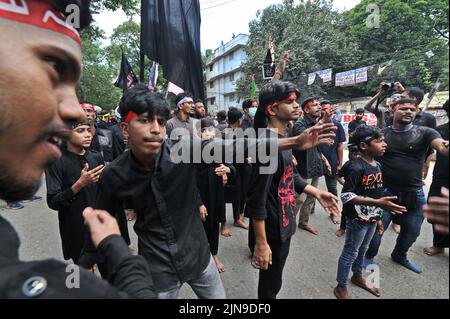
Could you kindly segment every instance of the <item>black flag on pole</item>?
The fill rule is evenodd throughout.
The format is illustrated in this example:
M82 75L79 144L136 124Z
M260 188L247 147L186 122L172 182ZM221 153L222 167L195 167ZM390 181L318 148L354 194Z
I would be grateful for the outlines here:
M165 77L169 82L173 83L186 91L192 92L196 98L204 99L203 73L202 68L200 37L200 27L201 21L199 0L142 0L142 12L141 49L150 59L157 62L162 65Z
M117 87L122 88L124 93L136 84L138 83L138 80L131 66L124 53L122 51L122 57L120 73L118 78L114 84Z

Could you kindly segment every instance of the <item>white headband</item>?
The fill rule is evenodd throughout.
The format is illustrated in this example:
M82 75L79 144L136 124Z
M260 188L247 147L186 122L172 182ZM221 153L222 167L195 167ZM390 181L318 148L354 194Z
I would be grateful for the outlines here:
M194 102L192 98L190 97L186 97L184 98L176 104L178 105L176 106L179 106L184 103L192 103Z

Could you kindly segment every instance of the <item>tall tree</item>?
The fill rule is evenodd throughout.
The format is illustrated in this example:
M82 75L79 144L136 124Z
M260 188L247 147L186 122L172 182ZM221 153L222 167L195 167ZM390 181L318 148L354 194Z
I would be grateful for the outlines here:
M307 74L314 71L354 64L359 59L360 51L356 41L352 35L347 32L348 26L345 16L333 9L331 0L314 0L295 5L293 0L285 0L282 4L272 5L257 14L257 18L250 22L250 39L246 50L248 57L243 66L244 73L249 75L254 74L259 88L266 82L262 78L261 66L267 51L266 41L270 36L275 43L276 61L280 57L283 51L287 50L291 53L284 79L294 82L298 85L303 95L316 94L327 95L327 89L331 87L333 83L316 83L310 86L307 85ZM245 96L250 94L251 77L241 79L238 85L241 95Z
M372 92L378 87L378 83L382 80L400 81L406 85L412 85L421 87L429 91L438 77L443 84L442 89L448 89L448 0L364 0L344 15L351 21L351 31L357 38L362 51L360 63L369 64L379 63L385 60L393 59L393 65L385 70L382 76L377 76L376 71L371 74L369 82L366 87L366 92ZM370 19L367 8L376 4L378 11L371 14L378 14L379 25L367 24L367 20Z

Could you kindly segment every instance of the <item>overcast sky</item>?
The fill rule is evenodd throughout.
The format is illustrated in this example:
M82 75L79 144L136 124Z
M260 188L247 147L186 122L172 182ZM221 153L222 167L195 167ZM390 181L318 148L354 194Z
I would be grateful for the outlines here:
M232 34L249 33L248 25L250 21L256 18L256 13L259 9L263 9L271 4L281 3L283 0L200 0L202 17L201 34L201 39L202 51L209 49L216 49L221 43L221 41L227 42L232 39ZM114 28L126 20L125 13L119 12L106 12L95 16L96 23L106 32L107 36L111 35ZM341 11L351 9L361 1L359 0L334 0L334 6ZM139 17L134 18L139 20Z

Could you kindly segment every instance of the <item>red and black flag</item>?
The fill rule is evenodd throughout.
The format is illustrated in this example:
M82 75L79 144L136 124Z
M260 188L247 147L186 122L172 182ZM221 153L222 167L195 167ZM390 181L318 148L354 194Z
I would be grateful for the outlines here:
M162 65L165 78L170 82L185 90L194 94L195 98L204 99L203 77L200 40L200 27L201 21L199 0L142 0L141 45L141 50L153 61L155 61Z
M124 53L122 51L122 58L121 65L120 74L118 78L114 84L115 86L123 89L124 93L138 83L138 80L131 66Z

